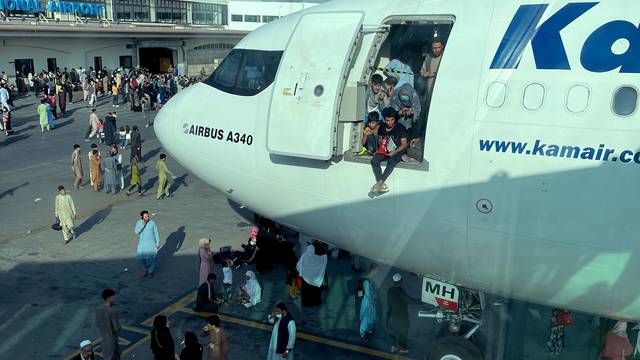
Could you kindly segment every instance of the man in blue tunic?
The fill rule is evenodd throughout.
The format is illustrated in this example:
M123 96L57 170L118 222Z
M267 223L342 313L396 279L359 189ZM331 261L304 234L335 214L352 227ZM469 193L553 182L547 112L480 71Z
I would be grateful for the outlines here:
M138 220L135 225L135 233L139 236L139 240L137 248L137 258L144 270L142 277L153 277L155 269L157 253L160 247L160 242L158 230L156 223L149 218L149 211L143 210L140 214L141 219Z

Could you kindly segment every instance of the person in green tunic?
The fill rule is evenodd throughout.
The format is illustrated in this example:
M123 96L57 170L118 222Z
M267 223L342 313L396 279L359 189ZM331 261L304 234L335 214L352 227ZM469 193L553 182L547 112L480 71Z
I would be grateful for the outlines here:
M58 188L58 194L55 199L55 214L61 226L65 244L69 243L75 237L75 229L74 220L76 216L76 211L72 197L65 192L64 186L60 185Z
M41 131L44 132L46 128L47 131L51 130L50 129L49 125L48 112L48 108L45 100L41 99L40 105L37 107L37 111L39 115L39 122L41 127Z
M167 168L166 163L166 154L161 153L159 159L156 164L156 168L158 172L158 178L157 199L161 199L165 197L169 197L173 195L169 192L169 185L168 178L169 174L173 179L176 176Z

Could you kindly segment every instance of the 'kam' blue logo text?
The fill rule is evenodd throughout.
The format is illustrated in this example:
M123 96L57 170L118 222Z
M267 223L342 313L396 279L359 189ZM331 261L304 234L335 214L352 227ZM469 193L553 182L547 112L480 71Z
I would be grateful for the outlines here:
M568 4L550 16L547 20L540 24L541 19L549 4L533 4L520 6L510 24L492 61L491 69L517 69L526 47L530 42L537 69L556 70L571 70L568 58L560 32L599 3L597 2L581 2ZM581 51L580 60L583 67L587 70L593 72L607 72L619 68L621 73L640 73L640 30L638 26L628 21L616 20L605 24L596 29L585 41ZM624 54L612 53L612 44L621 39L626 39L630 45Z

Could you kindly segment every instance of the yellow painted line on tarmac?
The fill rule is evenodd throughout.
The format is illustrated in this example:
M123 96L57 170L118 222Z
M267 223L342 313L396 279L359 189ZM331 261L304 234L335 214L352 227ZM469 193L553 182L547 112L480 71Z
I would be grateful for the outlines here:
M296 338L305 340L333 347L361 353L391 360L409 360L409 358L373 349L347 343L329 339L301 332L296 332ZM271 331L273 327L262 323L233 317L227 315L217 314L221 320L226 322L266 331ZM179 311L204 317L207 317L215 314L204 312L200 313L185 307Z
M123 329L140 334L145 335L145 337L125 350L123 354L130 352L133 348L137 347L149 338L148 331L133 327L129 326L122 326ZM81 352L78 350L62 359L64 360L70 360ZM131 344L130 341L119 337L119 344L126 346ZM94 347L98 345L102 342L102 338L100 337L93 340L92 339L92 343ZM96 351L96 355L98 354Z
M212 315L218 315L222 321L264 331L272 331L272 326L257 321L242 319L227 315L204 312L197 312L186 306L196 299L197 293L194 291L176 302L168 306L141 323L141 324L149 327L153 327L153 319L158 315L170 316L179 312L190 314L205 318ZM296 338L305 340L332 347L356 352L391 360L411 360L409 358L394 354L348 343L330 339L302 332L296 332ZM146 336L130 346L121 353L125 355L131 352L149 340L150 336L148 331L128 326L123 326L124 329L144 335ZM77 351L72 354L63 360L69 360L80 352ZM94 345L100 343L102 339L99 338L93 341ZM120 339L122 345L124 339Z
M144 335L148 335L149 332L145 330L129 326L122 326L122 328L126 330Z
M158 315L163 315L168 316L187 307L186 305L196 300L197 292L193 292L186 296L157 313L153 315L149 318L140 324L150 327L153 327L153 322L154 318Z
M131 352L150 339L150 335L148 333L146 336L134 344L123 351L122 355L125 355Z

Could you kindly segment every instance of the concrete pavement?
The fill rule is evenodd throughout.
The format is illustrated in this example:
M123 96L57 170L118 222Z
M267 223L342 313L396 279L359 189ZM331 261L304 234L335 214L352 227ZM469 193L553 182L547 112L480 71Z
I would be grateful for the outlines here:
M0 354L9 354L14 359L43 358L63 359L77 350L78 343L85 338L98 339L98 332L94 325L94 309L100 302L99 294L104 287L112 287L119 292L117 304L125 330L122 340L126 359L152 359L147 338L149 319L168 308L176 343L185 331L199 331L205 320L190 310L193 293L197 284L197 244L200 237L214 237L214 249L226 245L238 248L247 238L254 214L228 201L223 195L189 174L169 157L167 165L185 181L172 185L177 196L161 201L155 199L155 162L162 149L151 128L145 128L141 113L129 113L123 105L117 109L111 107L109 98L102 99L97 111L101 118L114 109L118 114L118 126L137 125L141 130L145 163L140 172L147 195L141 197L93 193L87 184L83 190L72 190L73 176L69 162L74 142L83 146L83 167L88 178L87 144L83 138L88 125L89 111L84 104L72 104L56 130L42 134L37 124L36 100L32 97L18 100L13 119L16 135L6 138L0 137L0 262ZM351 272L349 260L330 260L328 268L329 284L324 305L311 310L302 308L299 301L287 300L284 270L280 265L272 272L257 275L263 287L263 302L252 310L234 306L222 308L224 325L230 333L233 359L262 359L268 345L269 333L264 322L265 316L276 302L285 301L296 319L301 336L296 347L298 359L356 359L399 358L389 354L383 323L376 326L376 335L366 345L358 340L353 290L357 275ZM545 349L548 309L520 302L509 302L506 320L505 359L548 359ZM158 224L162 241L157 276L153 279L142 279L134 257L136 242L133 226L141 209L148 209ZM64 184L70 191L80 215L77 239L65 246L61 234L49 229L53 219L53 202L58 184ZM588 316L576 314L576 326L567 330L566 350L558 359L595 359L591 343L593 326ZM439 328L435 321L412 317L410 332L410 344L413 350L406 358L422 359L428 351ZM378 284L380 291L379 317L384 318L385 296L393 269L381 265ZM407 292L419 297L420 279L404 273ZM234 274L236 286L242 281L241 269ZM488 342L493 342L492 329L482 329L488 333ZM424 307L412 306L411 311L415 314ZM128 150L122 154L128 164ZM488 316L499 311L491 307ZM220 275L220 266L213 268Z

